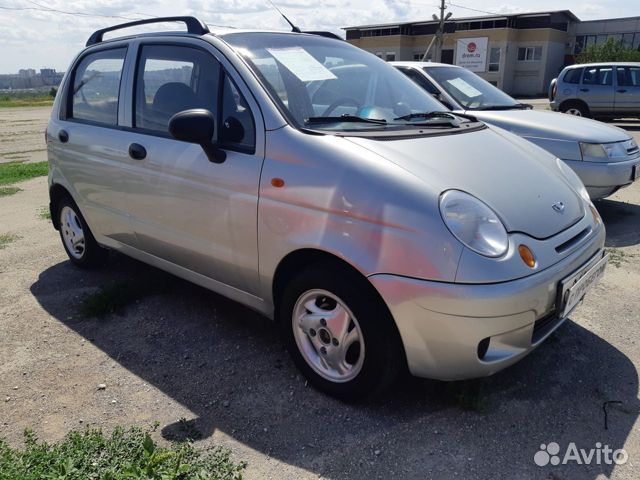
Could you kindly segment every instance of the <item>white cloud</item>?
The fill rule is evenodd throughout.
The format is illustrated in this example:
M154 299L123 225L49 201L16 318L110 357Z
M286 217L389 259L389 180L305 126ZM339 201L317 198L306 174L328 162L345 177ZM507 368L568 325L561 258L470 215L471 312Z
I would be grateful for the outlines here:
M72 57L82 48L92 30L123 21L117 18L73 16L49 11L24 10L20 11L0 10L0 42L2 49L0 72L5 73L28 67L38 68L47 67L65 70ZM33 2L49 9L95 14L141 18L145 15L195 15L212 24L249 28L287 30L288 26L266 0L150 0L144 3L127 0L14 0L0 5L27 8L38 8ZM274 0L283 12L297 25L304 29L329 30L338 33L342 32L341 27L364 24L427 19L437 12L437 0L308 0ZM454 0L453 3L475 9L499 13L569 9L584 19L640 15L640 2L627 2L616 0L602 0L597 3L584 3L580 0L566 0L560 5L554 0L537 0L535 4L528 0L507 0L508 3L481 3L469 0ZM454 17L476 16L483 14L459 7L451 6Z

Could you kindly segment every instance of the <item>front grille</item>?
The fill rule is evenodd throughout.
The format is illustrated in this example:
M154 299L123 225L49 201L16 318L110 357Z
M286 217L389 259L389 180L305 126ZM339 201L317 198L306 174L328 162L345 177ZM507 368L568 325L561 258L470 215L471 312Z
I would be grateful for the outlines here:
M557 246L555 249L557 253L562 253L570 249L575 246L588 237L592 230L589 226L583 230L576 235L565 242Z

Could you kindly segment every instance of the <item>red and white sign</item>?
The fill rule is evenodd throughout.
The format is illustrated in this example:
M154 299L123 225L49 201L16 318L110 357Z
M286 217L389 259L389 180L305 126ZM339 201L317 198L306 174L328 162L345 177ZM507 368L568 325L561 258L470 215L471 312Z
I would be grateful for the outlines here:
M459 66L464 67L473 72L486 72L486 66L488 43L488 37L478 37L476 38L463 38L457 40L456 51L456 57L455 64Z

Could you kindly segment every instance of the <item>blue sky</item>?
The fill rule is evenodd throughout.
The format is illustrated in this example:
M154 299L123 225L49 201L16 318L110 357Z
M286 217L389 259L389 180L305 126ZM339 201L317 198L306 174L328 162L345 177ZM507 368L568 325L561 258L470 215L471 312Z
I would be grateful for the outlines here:
M20 68L38 68L50 67L65 71L72 58L83 46L90 33L97 28L125 21L117 16L135 19L147 16L182 15L196 15L211 24L226 25L243 28L288 29L287 25L273 9L267 0L183 0L135 2L128 0L0 0L0 73L14 73ZM342 26L406 20L428 19L437 10L438 0L275 0L282 10L303 29L321 29L341 33ZM609 18L640 15L640 1L618 0L536 0L512 0L503 3L490 0L451 0L455 5L449 7L455 17L482 15L473 9L496 13L513 13L548 10L569 9L582 19ZM84 15L67 15L53 10L88 14ZM8 10L2 7L18 9Z

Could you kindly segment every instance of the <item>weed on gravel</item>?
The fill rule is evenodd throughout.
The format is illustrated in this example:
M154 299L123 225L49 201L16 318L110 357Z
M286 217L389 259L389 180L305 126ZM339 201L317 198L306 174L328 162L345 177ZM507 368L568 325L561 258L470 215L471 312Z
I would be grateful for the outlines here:
M19 239L20 237L16 235L7 233L9 234L0 234L0 249L4 249L8 244L13 242Z
M609 263L617 268L621 268L622 264L628 262L632 258L638 256L635 254L628 253L620 249L616 248L609 248L605 251L610 255L609 259Z
M96 292L86 296L82 301L80 308L80 313L82 317L89 318L101 318L111 314L122 314L129 305L151 295L168 292L167 286L157 281L151 281L144 283L137 283L126 281L112 284L101 288Z
M45 207L40 207L39 211L38 212L38 216L40 219L47 220L51 220L51 213L49 207L43 206Z
M17 187L10 186L8 187L0 187L0 197L13 195L14 194L19 192L23 190Z
M117 427L110 436L105 436L100 429L88 429L82 432L72 431L61 442L53 444L38 441L33 432L25 432L25 449L13 449L0 440L0 480L35 480L48 479L81 480L90 479L113 480L240 480L246 465L232 461L229 451L220 447L198 450L191 443L172 444L168 447L161 447L155 444L148 431L135 427L127 429Z

